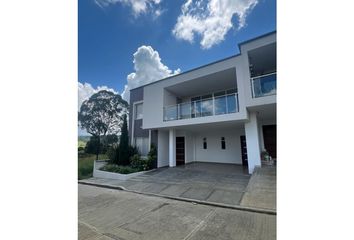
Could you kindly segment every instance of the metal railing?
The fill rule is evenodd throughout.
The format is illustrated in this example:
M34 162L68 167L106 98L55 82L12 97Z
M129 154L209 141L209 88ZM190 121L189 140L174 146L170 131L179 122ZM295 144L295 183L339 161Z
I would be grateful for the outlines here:
M273 95L277 94L276 93L276 72L268 74L267 74L251 78L251 83L252 97L255 98Z
M239 111L238 96L237 92L231 94L227 94L206 99L205 99L177 104L164 107L164 116L163 121L170 121L174 120L194 118L210 116L234 113Z

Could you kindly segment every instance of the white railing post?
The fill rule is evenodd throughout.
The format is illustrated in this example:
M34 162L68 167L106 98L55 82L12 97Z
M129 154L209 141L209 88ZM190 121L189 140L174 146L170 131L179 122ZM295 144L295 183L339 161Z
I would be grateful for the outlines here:
M215 98L213 93L212 97L213 109L213 116L215 116Z
M177 119L180 119L180 106L181 105L177 104Z
M255 98L254 85L254 78L251 78L251 88L252 94L252 98Z
M238 97L238 93L235 93L235 97L237 110L236 112L239 112L239 106Z

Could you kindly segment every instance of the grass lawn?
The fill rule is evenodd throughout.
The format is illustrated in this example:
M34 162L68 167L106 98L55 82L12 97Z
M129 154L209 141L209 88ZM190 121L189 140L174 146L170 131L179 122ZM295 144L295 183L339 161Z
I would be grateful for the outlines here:
M95 158L96 160L96 155L92 154L82 154L84 155L79 154L78 161L78 179L84 179L92 177L93 169L93 165ZM98 159L101 160L107 159L108 157L104 154L100 154Z

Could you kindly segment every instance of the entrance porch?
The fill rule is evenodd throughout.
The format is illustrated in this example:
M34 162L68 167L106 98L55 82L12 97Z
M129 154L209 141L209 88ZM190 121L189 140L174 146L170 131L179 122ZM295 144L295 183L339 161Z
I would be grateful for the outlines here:
M158 129L157 139L158 147L158 156L157 167L163 167L167 166L172 167L183 165L196 162L213 163L223 163L233 165L238 165L248 169L248 173L251 174L256 166L261 166L261 156L262 151L267 150L272 159L276 159L276 130L275 105L265 109L257 109L257 111L249 111L249 120L245 121L232 121L193 125L184 126L180 126L168 129Z

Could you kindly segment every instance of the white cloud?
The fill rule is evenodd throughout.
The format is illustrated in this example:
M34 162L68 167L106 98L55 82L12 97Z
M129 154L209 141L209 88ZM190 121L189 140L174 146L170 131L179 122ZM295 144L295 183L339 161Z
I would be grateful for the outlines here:
M226 34L233 26L232 18L236 16L238 20L238 24L237 28L238 30L242 28L246 25L246 18L248 14L257 4L259 0L195 0L197 1L187 0L181 7L182 14L179 16L172 32L177 39L182 39L192 43L196 34L200 34L201 38L200 44L202 48L207 49L223 41Z
M143 45L137 49L133 56L134 56L134 60L133 60L135 72L131 73L127 76L127 83L122 94L122 98L129 102L130 94L130 89L156 81L172 75L180 73L180 69L179 68L173 71L171 70L161 62L161 59L158 52L154 50L151 46L147 46Z
M81 82L78 82L78 112L83 102L84 101L88 99L94 94L102 90L105 90L110 91L116 94L119 94L115 90L106 86L99 86L95 89L96 88L93 88L91 84L87 83L82 84Z
M161 0L95 0L95 2L98 6L102 8L119 3L126 5L132 8L132 9L134 16L137 16L143 13L145 13L149 12L155 16L157 17L163 12L159 9L159 5L161 2Z

